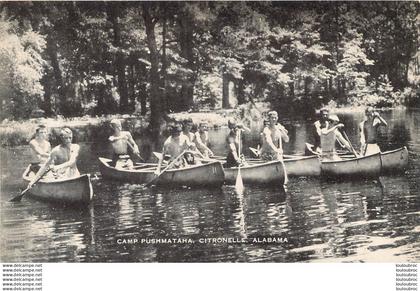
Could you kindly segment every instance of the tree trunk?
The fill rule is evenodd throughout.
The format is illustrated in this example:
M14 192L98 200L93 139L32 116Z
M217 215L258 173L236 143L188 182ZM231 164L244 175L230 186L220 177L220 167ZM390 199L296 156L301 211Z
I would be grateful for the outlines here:
M160 133L159 132L161 121L164 113L163 108L161 101L161 97L159 89L160 79L158 71L159 61L159 57L155 35L155 26L156 22L154 18L151 17L150 10L154 4L151 2L142 2L143 13L143 17L145 25L146 31L147 44L150 52L150 61L151 65L150 72L150 103L151 115L150 124L152 131L156 134Z
M181 56L188 60L187 68L195 72L194 56L193 51L193 40L194 24L191 18L191 15L186 12L182 14L182 16L179 21L180 33L180 38ZM193 97L194 85L196 76L194 75L188 77L182 86L181 95L183 100L182 105L182 110L187 110L193 107Z
M108 2L107 11L108 15L113 27L114 37L113 44L117 49L114 65L116 70L116 74L118 82L118 91L120 96L120 100L119 109L120 113L127 113L129 110L127 85L125 69L125 59L124 55L122 51L121 34L121 30L119 21L120 13L120 3L116 2Z
M229 97L229 85L230 79L228 75L229 74L223 74L223 80L222 95L223 93L222 100L222 108L230 108Z
M62 73L59 64L57 49L57 45L55 41L54 36L49 36L47 39L47 44L46 49L51 62L51 66L53 70L53 73L55 81L59 100L55 100L56 106L56 108L60 109L62 105L66 104L66 96L62 77Z

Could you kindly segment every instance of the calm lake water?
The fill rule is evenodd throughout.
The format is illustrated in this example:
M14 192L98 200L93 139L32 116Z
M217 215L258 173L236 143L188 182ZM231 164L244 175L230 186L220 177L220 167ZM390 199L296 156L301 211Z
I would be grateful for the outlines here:
M107 151L106 147L95 144L82 144L79 168L82 173L91 173L95 197L87 208L75 208L59 206L35 200L25 196L20 204L6 202L26 186L20 178L28 162L28 146L1 150L1 261L6 262L420 262L420 111L395 110L383 114L390 126L384 130L381 142L383 150L396 148L405 145L409 148L410 165L407 172L398 176L385 176L381 178L384 188L373 181L333 182L322 182L318 179L295 178L290 179L287 192L282 189L258 187L247 187L242 195L236 193L233 187L225 186L218 190L168 189L146 189L142 186L111 182L101 179L96 158ZM287 153L303 153L311 122L295 121L282 123L288 128L291 139L285 148ZM362 119L362 113L339 115L352 142L358 147L357 125ZM210 137L215 154L224 154L224 142L227 129L212 131ZM256 146L259 138L257 133L243 137L248 146ZM163 239L173 239L171 244Z

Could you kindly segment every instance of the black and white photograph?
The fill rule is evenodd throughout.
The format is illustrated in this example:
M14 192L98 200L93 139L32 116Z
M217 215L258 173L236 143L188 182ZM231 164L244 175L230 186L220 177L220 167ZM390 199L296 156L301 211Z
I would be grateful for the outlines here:
M420 261L420 109L419 1L302 2L144 1L11 1L0 3L0 217L0 259L2 263L396 263L415 264Z

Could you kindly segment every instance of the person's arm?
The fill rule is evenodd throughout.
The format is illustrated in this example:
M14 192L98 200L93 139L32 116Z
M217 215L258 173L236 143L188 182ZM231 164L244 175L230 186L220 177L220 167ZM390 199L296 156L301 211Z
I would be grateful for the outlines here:
M198 149L205 151L206 151L210 154L208 155L213 155L212 151L206 146L202 140L200 135L199 132L197 132L195 138L195 144L196 144Z
M344 147L351 152L353 151L351 146L349 142L342 136L341 131L340 133L337 129L336 134L336 138L339 142L342 147Z
M288 131L287 130L283 125L279 124L278 123L278 127L281 133L282 138L284 142L288 143L289 141Z
M269 146L270 146L273 151L280 153L280 151L274 144L271 137L270 130L267 128L266 127L263 131L263 135L265 140Z
M229 144L229 148L232 153L235 160L239 163L240 163L240 159L238 155L237 149L235 143L235 138L233 137L229 137L228 140Z
M321 129L321 133L325 135L330 133L331 132L332 132L339 128L343 128L344 126L344 125L340 123L341 124L338 124L328 129L326 128Z
M56 165L52 167L52 170L55 171L68 167L74 166L76 164L79 153L80 146L76 144L72 144L71 147L69 160L66 162L59 165Z
M364 131L364 123L366 121L362 121L359 126L360 142L361 146L360 151L363 155L364 152L365 145L366 143L366 139Z
M316 131L319 137L320 135L321 137L321 125L319 121L316 121L314 124Z
M374 112L374 125L377 126L381 125L386 126L387 126L387 122L380 116L378 112Z
M165 142L162 150L162 154L159 158L157 166L155 173L157 175L161 174L160 173L161 167L165 156L167 151L166 150L167 146L166 148L166 142Z
M42 157L44 158L48 158L49 157L49 153L44 151L35 141L31 141L29 145L30 145L30 146L36 153L37 154Z
M127 142L131 145L133 152L135 155L139 155L139 149L130 132L126 132L126 134Z
M40 169L35 176L30 182L28 185L29 188L33 188L32 187L35 182L36 181L45 174L45 173L50 167L54 162L55 158L55 154L53 151L49 156L46 162L42 165Z

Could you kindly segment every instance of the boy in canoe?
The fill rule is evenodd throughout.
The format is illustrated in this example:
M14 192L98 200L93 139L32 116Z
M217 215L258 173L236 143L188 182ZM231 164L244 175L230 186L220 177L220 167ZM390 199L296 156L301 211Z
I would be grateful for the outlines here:
M35 175L39 170L44 163L45 163L49 156L51 151L51 146L47 138L47 128L43 125L39 125L36 130L35 137L31 140L29 144L31 149L31 172Z
M329 109L325 107L324 107L320 109L320 116L319 120L315 121L314 124L314 147L313 147L316 152L320 152L321 151L320 144L321 133L321 129L324 128L328 127L329 123Z
M132 169L133 167L133 162L128 154L128 147L132 148L132 153L139 156L139 150L137 145L131 135L129 131L122 131L122 126L120 120L112 119L110 124L114 132L109 138L113 149L113 153L112 164L116 167L114 168L123 169L121 168Z
M214 155L209 146L208 126L207 122L200 122L198 130L195 134L194 142L199 152L206 158L211 157Z
M378 135L378 128L381 126L387 126L387 122L371 107L368 107L365 111L366 119L360 123L359 127L361 147L361 153L363 156L375 154L380 152L380 149L377 143Z
M278 115L276 111L270 111L268 114L269 122L268 126L263 129L262 136L261 158L266 161L279 160L283 160L283 149L282 142L289 142L288 132L283 125L278 123Z
M344 128L344 125L341 123L339 123L339 119L337 115L329 115L329 121L328 126L321 128L321 132L320 143L322 152L321 156L323 160L341 160L341 158L337 155L335 145L337 140L341 146L346 148L350 151L352 151L351 145L349 143L342 135L338 128Z
M227 154L225 166L226 168L237 167L240 165L243 166L247 164L241 150L242 146L242 132L246 131L250 132L250 129L246 127L241 124L236 123L235 121L229 120L228 122L228 126L230 130L226 140L227 146L227 150L228 154Z
M49 175L49 178L62 179L75 177L80 176L77 166L77 160L79 153L79 145L72 143L73 137L72 131L68 128L63 128L60 134L61 144L53 148L49 157L45 163L38 172L29 184L31 188L35 180L36 181L49 169L53 175Z
M189 140L190 142L194 142L195 136L196 135L192 132L191 131L193 127L193 121L191 118L187 118L182 121L182 134L186 136Z
M159 159L157 169L155 173L156 175L160 174L162 164L165 156L170 156L168 163L169 164L173 162L173 168L180 168L185 166L188 164L193 164L194 162L192 154L185 157L183 156L185 155L179 156L186 151L195 149L195 145L189 141L188 137L182 133L182 128L181 124L177 123L170 127L171 136L166 139L163 146L162 154ZM187 158L188 160L184 159Z

